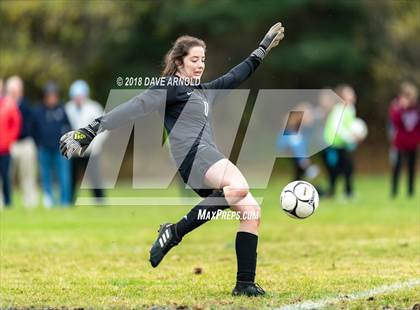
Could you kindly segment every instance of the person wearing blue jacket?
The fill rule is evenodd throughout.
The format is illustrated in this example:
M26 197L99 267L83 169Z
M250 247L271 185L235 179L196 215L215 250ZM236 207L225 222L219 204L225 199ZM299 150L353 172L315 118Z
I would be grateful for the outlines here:
M65 207L71 205L71 193L70 162L66 160L60 155L59 146L59 140L62 134L70 130L71 127L63 106L60 102L58 85L53 82L48 82L44 89L44 96L42 104L34 109L34 129L35 127L34 137L37 145L42 187L44 195L43 200L44 207L49 208L57 204L53 194L53 176L57 176L60 190L60 205Z

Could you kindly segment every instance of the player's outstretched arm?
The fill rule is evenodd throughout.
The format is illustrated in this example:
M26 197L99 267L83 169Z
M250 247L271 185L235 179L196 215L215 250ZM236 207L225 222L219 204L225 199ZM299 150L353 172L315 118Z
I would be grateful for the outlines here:
M210 89L233 89L237 87L251 75L255 71L262 61L272 49L277 46L284 37L284 28L280 22L279 22L271 27L260 43L258 48L251 53L251 55L224 75L208 83L204 83L203 87Z
M83 155L86 150L94 138L102 131L111 130L124 126L156 110L165 103L167 96L167 90L161 88L153 87L134 97L127 102L123 103L94 121L87 126L67 133L62 136L60 140L60 151L63 156L69 159L75 154L79 156Z

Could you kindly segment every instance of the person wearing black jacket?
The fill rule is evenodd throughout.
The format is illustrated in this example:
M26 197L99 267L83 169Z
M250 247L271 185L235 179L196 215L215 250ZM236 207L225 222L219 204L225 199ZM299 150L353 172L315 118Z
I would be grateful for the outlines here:
M235 89L254 72L267 54L284 36L284 29L280 23L276 23L267 33L256 50L248 57L226 74L209 83L199 83L205 67L205 44L202 40L189 36L179 37L165 57L165 68L162 74L165 78L165 85L155 86L114 109L102 117L97 119L88 126L68 133L61 138L61 153L69 159L74 153L79 154L83 153L98 133L104 130L110 130L124 125L158 109L161 105L165 105L164 125L168 134L172 156L185 183L191 186L204 200L175 224L167 223L161 225L158 236L150 251L150 261L153 267L157 266L172 247L178 244L185 235L208 221L199 217L199 213L216 211L230 208L240 213L240 226L236 237L237 271L236 285L232 292L233 295L259 296L265 294L264 290L254 282L257 257L258 228L260 220L260 207L249 191L247 181L238 168L219 151L214 141L212 123L212 106L219 94L216 90ZM248 213L256 215L251 219L244 217ZM161 89L166 91L166 95L162 95Z

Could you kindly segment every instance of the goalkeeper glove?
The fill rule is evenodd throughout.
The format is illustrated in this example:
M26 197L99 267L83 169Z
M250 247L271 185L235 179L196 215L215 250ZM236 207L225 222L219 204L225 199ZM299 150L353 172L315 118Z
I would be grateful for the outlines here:
M284 38L284 28L280 22L277 23L271 27L263 39L260 43L259 47L254 51L253 51L251 55L257 57L262 60L268 53L272 48L278 45L280 41Z
M72 157L75 152L77 156L82 156L90 144L99 132L100 130L100 117L91 123L87 126L74 131L71 131L63 135L60 139L60 151L62 155L68 159L72 158Z

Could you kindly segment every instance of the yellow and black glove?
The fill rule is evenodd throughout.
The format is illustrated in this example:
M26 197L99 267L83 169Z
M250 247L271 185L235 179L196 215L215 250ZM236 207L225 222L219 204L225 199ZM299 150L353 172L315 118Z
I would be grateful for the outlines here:
M71 131L63 135L60 139L60 151L63 156L69 159L75 154L78 156L82 156L90 144L99 132L100 126L100 118L96 119L86 127L80 128L77 130Z

